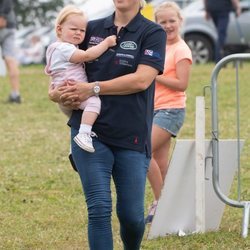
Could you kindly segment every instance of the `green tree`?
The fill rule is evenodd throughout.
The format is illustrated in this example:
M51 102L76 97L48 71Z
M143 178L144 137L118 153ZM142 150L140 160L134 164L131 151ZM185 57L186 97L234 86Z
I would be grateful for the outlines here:
M73 2L69 0L41 0L37 1L31 0L14 0L15 4L15 9L17 17L18 25L18 27L31 25L40 26L45 26L52 25L54 19L59 9L65 4L68 4Z

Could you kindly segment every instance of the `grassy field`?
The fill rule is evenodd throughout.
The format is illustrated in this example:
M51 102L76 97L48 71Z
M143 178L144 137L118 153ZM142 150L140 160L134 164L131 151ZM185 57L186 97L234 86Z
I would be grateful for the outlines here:
M5 102L9 92L8 78L0 77L0 112L1 116L0 131L0 249L17 249L32 250L36 249L53 250L65 250L88 249L87 240L87 222L86 209L79 179L76 173L71 169L67 157L69 146L69 129L66 125L66 119L60 112L55 104L50 102L47 97L48 78L44 75L42 66L29 66L21 69L21 86L23 101L21 105L12 105ZM219 231L192 235L184 237L172 236L151 240L143 239L142 250L150 249L155 250L180 249L188 250L205 249L250 249L250 234L245 240L241 236L242 210L226 206L221 225ZM241 115L241 137L246 140L242 155L242 199L250 200L250 119L249 98L250 88L249 65L245 64L240 70L241 89L240 93L242 110ZM223 69L220 79L219 99L221 138L235 138L235 113L234 109L235 99L233 82L235 73L231 65ZM194 138L195 104L195 97L202 95L204 86L210 84L210 78L213 64L202 66L194 66L188 91L187 112L186 121L178 139ZM113 219L113 226L115 250L123 249L119 236L119 226L114 212ZM210 92L206 91L207 120L206 125L206 137L211 139L210 112ZM147 182L146 202L145 206L146 210L152 200L152 192ZM230 197L236 198L236 180L233 185Z

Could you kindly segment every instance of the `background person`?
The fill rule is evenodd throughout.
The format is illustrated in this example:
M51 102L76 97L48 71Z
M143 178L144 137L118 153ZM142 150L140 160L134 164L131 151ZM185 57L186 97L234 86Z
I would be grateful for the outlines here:
M38 64L39 64L43 63L45 51L45 47L39 36L35 35L33 35L30 39L30 45L28 48L24 48L20 49L19 55L18 58L19 63L23 65Z
M103 19L90 21L87 27L86 36L81 48L85 49L98 44L106 37L112 34L117 35L117 45L110 49L95 61L86 63L86 71L90 83L84 83L64 86L54 90L50 94L51 100L60 101L64 104L76 109L80 102L91 96L100 94L102 105L101 112L92 129L98 135L92 139L96 150L91 154L81 149L74 143L73 138L78 132L82 110L74 110L68 124L71 126L72 140L72 153L83 187L88 210L88 236L90 249L95 250L102 249L109 250L113 249L113 242L111 221L112 209L111 180L113 179L115 186L117 199L116 210L120 225L121 238L125 249L139 250L145 229L144 212L144 201L146 177L151 153L151 130L153 114L154 79L163 69L165 52L166 34L160 26L142 16L140 10L144 1L136 0L114 0L115 12L109 17Z
M215 49L215 61L216 63L222 59L224 55L224 47L227 36L227 30L229 22L229 15L232 10L234 10L237 17L239 16L241 12L241 8L238 0L204 0L205 9L206 13L206 19L210 19L211 18L216 28L218 37Z
M83 62L90 61L95 59L105 52L108 48L116 45L116 36L110 36L106 38L96 46L92 47L87 50L81 50L78 48L78 44L82 43L84 39L87 24L87 20L83 12L79 9L71 5L70 5L63 8L59 14L56 21L56 27L57 41L51 44L46 51L46 58L47 64L45 68L45 72L52 77L50 89L61 85L66 80L82 81L83 82L87 81L86 73L83 68L84 67ZM79 132L74 139L77 144L83 149L93 153L95 150L92 143L92 127L96 119L100 112L101 106L99 97L93 96L80 104L79 108L84 110L82 116ZM70 117L72 110L64 107L60 105L63 112Z
M180 32L183 19L181 15L181 11L178 5L174 2L164 2L155 9L155 21L163 27L167 34L166 55L163 75L156 76L156 83L154 107L155 112L154 113L152 135L152 157L149 169L148 176L154 195L155 200L151 206L145 222L149 223L152 221L160 195L168 168L169 160L169 153L172 137L176 137L184 122L185 115L186 97L185 91L188 86L189 77L192 63L192 56L191 51L188 46L181 37Z
M15 37L16 23L16 19L14 11L13 0L1 0L0 3L0 44L2 52L2 55L6 65L10 80L11 88L11 92L9 96L8 102L13 103L21 103L20 89L19 74L18 62L15 56Z

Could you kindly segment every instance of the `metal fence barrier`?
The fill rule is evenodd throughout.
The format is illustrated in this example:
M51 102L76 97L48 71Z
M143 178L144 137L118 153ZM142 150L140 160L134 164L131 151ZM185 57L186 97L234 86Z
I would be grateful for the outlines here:
M241 54L233 54L228 56L224 58L216 64L213 70L211 77L211 108L212 130L212 150L213 180L213 184L215 192L222 202L230 206L239 208L243 208L242 233L242 237L246 238L248 234L249 219L250 207L250 201L241 200L240 195L240 191L241 187L240 178L238 181L238 200L231 199L223 193L220 186L219 177L219 144L218 111L217 83L218 76L222 68L226 66L229 62L233 63L235 67L236 77L236 111L237 121L236 121L238 148L238 168L240 168L240 147L239 149L240 141L240 128L239 113L240 109L239 104L239 68L242 61L250 60L250 53L245 53Z

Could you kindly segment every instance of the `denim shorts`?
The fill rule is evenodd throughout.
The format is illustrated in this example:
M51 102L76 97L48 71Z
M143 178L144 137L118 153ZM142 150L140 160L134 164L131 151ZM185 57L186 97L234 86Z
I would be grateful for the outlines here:
M185 116L185 108L174 108L172 109L165 109L155 110L154 114L153 123L153 124L158 126L163 129L167 131L174 137L176 137L182 126L184 122Z

